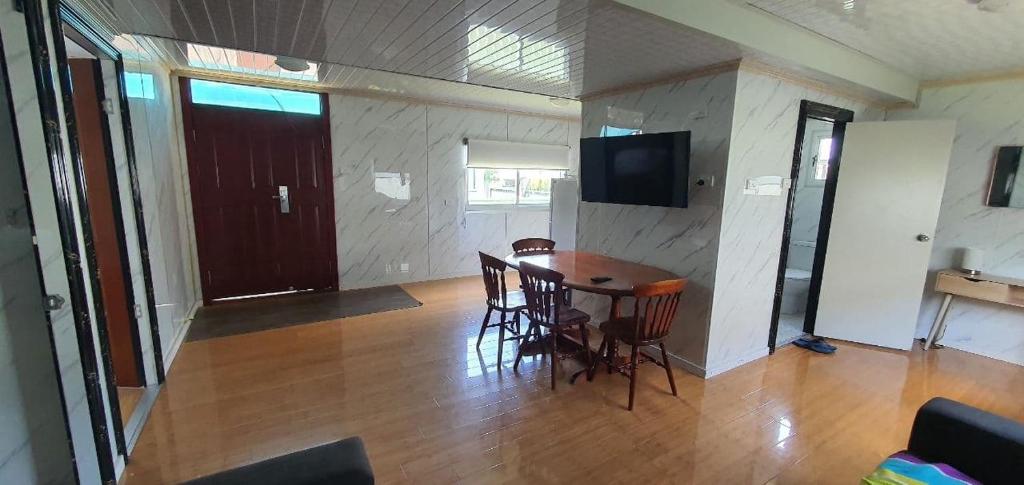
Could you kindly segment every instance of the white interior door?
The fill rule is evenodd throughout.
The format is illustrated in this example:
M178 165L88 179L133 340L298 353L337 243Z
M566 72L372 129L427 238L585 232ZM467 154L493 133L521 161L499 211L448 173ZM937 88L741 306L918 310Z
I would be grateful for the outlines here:
M847 125L814 333L826 337L906 350L911 349L932 246L931 238L936 227L955 130L954 121L853 122Z

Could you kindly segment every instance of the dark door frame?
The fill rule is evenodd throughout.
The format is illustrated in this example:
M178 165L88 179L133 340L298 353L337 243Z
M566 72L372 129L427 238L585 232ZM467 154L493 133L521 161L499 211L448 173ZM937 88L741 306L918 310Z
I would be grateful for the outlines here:
M103 400L103 386L99 378L98 352L93 340L93 334L80 248L78 242L74 216L74 201L68 178L69 173L68 160L74 166L75 160L65 154L60 134L63 123L59 115L56 88L50 62L51 58L46 35L47 26L43 0L23 0L21 6L24 10L28 40L36 48L30 49L40 112L43 123L43 135L54 193L59 232L70 292L68 296L74 317L87 403L97 454L100 480L112 483L116 480L113 455L109 443L109 432L106 421L106 406L110 403ZM57 59L66 58L58 13L56 0L48 0L47 5L50 23L49 27L54 36L54 55ZM83 201L83 188L80 184L77 188L78 203Z
M199 77L195 78L179 76L179 94L182 112L182 129L189 157L187 161L189 178L190 192L192 199L193 222L197 241L203 237L202 225L195 221L201 220L199 212L201 204L196 203L196 198L201 197L201 192L195 184L198 177L191 154L196 150L194 137L193 106L190 81L196 79L228 84L259 86L231 80ZM337 254L336 224L335 219L331 137L329 99L327 93L291 88L274 87L273 89L285 89L300 92L308 92L318 94L320 98L321 112L319 116L322 124L324 161L327 165L324 171L324 186L331 199L325 206L326 210L325 218L330 222L329 244L334 248L333 254ZM338 265L335 259L330 260L332 275L331 284L327 287L315 289L310 292L327 292L339 290ZM218 302L211 298L207 289L207 279L201 276L200 279L204 306L214 305ZM197 260L201 274L204 266L204 257L201 251L197 251ZM229 110L250 110L247 108L222 107ZM203 244L196 244L198 249Z
M794 212L796 189L801 173L802 157L807 119L817 119L833 123L833 137L832 152L829 159L829 171L825 182L820 221L803 331L809 334L814 333L820 291L838 180L846 124L854 120L854 111L809 101L802 100L800 107L791 173L792 187L787 196L786 215L783 234L768 344L770 353L775 353L785 278L786 264L788 260Z

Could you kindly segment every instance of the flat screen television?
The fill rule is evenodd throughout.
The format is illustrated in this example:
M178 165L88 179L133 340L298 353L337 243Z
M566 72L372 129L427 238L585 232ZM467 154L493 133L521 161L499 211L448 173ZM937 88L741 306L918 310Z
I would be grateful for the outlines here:
M688 204L690 141L690 132L678 132L581 139L581 195L583 201L619 204L674 207L685 208Z

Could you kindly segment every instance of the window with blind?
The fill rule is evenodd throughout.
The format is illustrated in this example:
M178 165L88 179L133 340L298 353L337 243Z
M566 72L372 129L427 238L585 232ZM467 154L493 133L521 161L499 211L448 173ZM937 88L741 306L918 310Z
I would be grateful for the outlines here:
M544 208L549 207L551 196L551 179L565 177L568 169L568 147L563 145L545 145L479 140L467 140L466 147L467 169L467 209L472 210L501 209L521 207Z

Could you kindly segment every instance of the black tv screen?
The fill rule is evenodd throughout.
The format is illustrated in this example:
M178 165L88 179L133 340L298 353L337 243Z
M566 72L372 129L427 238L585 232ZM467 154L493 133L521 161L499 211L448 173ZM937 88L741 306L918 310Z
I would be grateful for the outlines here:
M583 201L620 204L674 207L685 208L688 202L688 187L690 143L690 132L663 133L581 139L581 195Z

